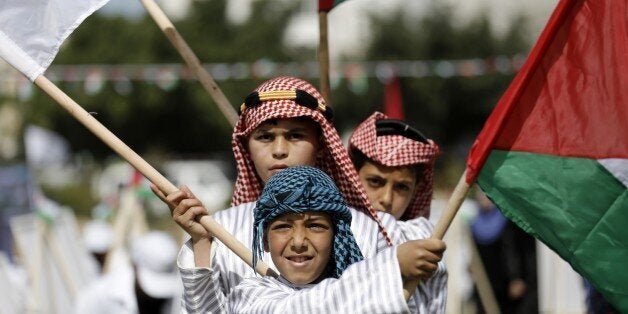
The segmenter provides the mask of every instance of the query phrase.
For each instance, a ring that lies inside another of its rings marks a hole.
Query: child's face
[[[320,144],[318,137],[318,130],[316,124],[312,121],[308,119],[296,119],[283,119],[271,120],[263,123],[252,132],[248,139],[248,149],[257,173],[262,181],[266,183],[271,176],[277,172],[288,167],[304,165],[311,166],[315,166],[316,157]]]
[[[306,284],[311,283],[323,275],[330,259],[334,234],[332,221],[328,215],[320,212],[307,212],[303,214],[291,213],[283,215],[271,222],[266,232],[267,249],[270,253],[274,263],[283,277],[295,284]]]
[[[366,161],[358,173],[361,181],[365,189],[370,202],[376,210],[386,212],[398,219],[403,215],[413,197],[417,185],[415,172],[412,167],[388,167],[380,166]]]

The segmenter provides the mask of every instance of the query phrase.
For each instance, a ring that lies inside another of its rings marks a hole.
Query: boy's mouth
[[[274,165],[269,168],[269,170],[281,170],[287,168],[288,168],[288,166],[284,164],[276,164],[278,165]]]
[[[285,258],[289,260],[292,262],[299,264],[304,263],[308,261],[313,259],[313,257],[312,256],[298,255],[296,256],[289,256]]]

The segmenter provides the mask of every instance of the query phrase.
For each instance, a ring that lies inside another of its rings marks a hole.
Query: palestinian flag
[[[346,0],[319,0],[318,3],[319,3],[319,7],[318,11],[321,12],[328,12],[331,10],[336,6],[345,1]]]
[[[621,312],[628,314],[628,0],[561,0],[525,64],[499,102],[473,145],[467,163],[467,183],[471,184],[477,179],[479,185],[509,219],[553,249],[578,272],[585,277]]]

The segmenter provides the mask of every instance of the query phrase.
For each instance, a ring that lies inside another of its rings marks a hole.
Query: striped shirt
[[[179,254],[178,263],[184,287],[182,302],[185,311],[189,313],[227,313],[229,304],[227,298],[229,294],[243,279],[257,276],[252,269],[234,253],[218,240],[214,239],[212,246],[212,268],[195,267],[192,247],[189,241],[183,246]],[[421,283],[408,304],[412,312],[425,313],[444,313],[446,297],[446,271],[441,261],[437,271],[431,279]],[[350,208],[352,215],[351,229],[366,260],[388,248],[386,241],[379,231],[377,223],[363,212]],[[250,248],[252,241],[254,202],[246,203],[215,213],[212,217],[242,243]],[[423,218],[402,222],[395,220],[393,216],[379,212],[383,225],[389,232],[395,244],[399,244],[411,239],[423,239],[430,236],[432,225]],[[396,270],[382,273],[377,271],[378,279],[391,281],[400,280],[400,274],[398,264]],[[356,280],[346,279],[342,276],[343,286],[350,290],[366,285],[362,276]],[[396,291],[383,289],[377,287],[366,292],[371,300],[382,300],[383,294]],[[261,257],[271,268],[277,271],[268,252]],[[314,293],[303,293],[314,302],[320,302],[320,296]],[[397,294],[402,295],[400,288]]]
[[[413,313],[445,313],[447,290],[447,272],[444,261],[442,261],[438,264],[438,268],[430,279],[426,281],[422,281],[409,302],[410,311]],[[422,239],[426,239],[430,237],[433,231],[433,224],[423,216],[406,221],[396,221],[396,228],[393,235],[393,240],[396,243],[403,243],[410,240]]]
[[[277,279],[269,277],[252,277],[244,279],[239,285],[234,288],[229,296],[229,308],[232,313],[363,313],[409,313],[409,309],[401,291],[402,287],[402,280],[398,274],[399,267],[395,248],[387,248],[376,256],[361,262],[352,264],[343,273],[341,279],[329,278],[316,284],[303,286],[294,286],[281,277]],[[377,291],[377,297],[373,298],[373,291]],[[366,275],[370,280],[364,280]]]

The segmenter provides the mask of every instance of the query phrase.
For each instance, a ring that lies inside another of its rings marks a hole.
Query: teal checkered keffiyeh
[[[253,268],[262,254],[264,231],[271,221],[286,213],[303,213],[309,211],[327,213],[331,218],[334,225],[334,238],[332,259],[335,263],[330,274],[337,279],[348,266],[363,259],[362,254],[351,231],[350,227],[352,216],[342,195],[329,176],[317,168],[304,166],[286,168],[274,175],[267,183],[263,190],[254,210],[253,251]]]

